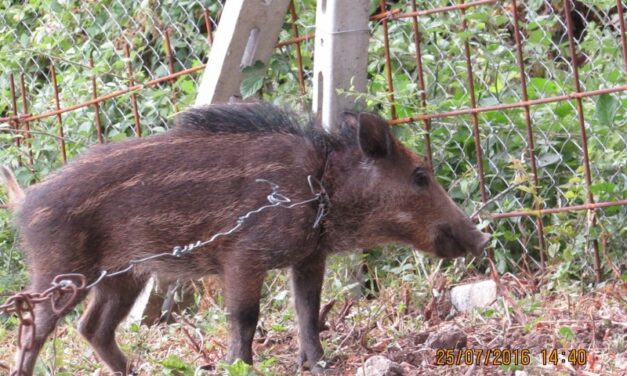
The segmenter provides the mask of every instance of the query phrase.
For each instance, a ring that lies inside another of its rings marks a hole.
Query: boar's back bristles
[[[248,133],[261,132],[286,133],[304,136],[310,125],[291,112],[266,103],[254,103],[249,104],[242,104],[235,106],[227,104],[218,104],[194,107],[187,110],[177,115],[174,122],[175,128],[179,131],[191,130],[212,133]]]

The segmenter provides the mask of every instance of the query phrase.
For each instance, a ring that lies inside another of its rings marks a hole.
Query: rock
[[[425,343],[430,334],[429,332],[419,332],[421,333],[416,333],[412,335],[414,345],[420,345]]]
[[[369,358],[364,364],[364,366],[359,368],[356,373],[356,376],[402,376],[406,374],[402,366],[390,360],[383,356],[377,355]]]
[[[627,371],[627,353],[623,352],[617,355],[615,359],[615,364],[618,370],[625,371]]]
[[[402,362],[400,365],[403,369],[406,375],[416,375],[418,371],[418,367],[417,367],[412,364],[406,362]]]
[[[467,336],[459,328],[452,326],[447,326],[436,332],[431,333],[425,342],[425,346],[435,349],[460,349],[466,347],[467,343]]]
[[[493,280],[485,280],[480,282],[462,285],[457,286],[451,289],[451,300],[454,307],[461,312],[467,312],[476,307],[486,307],[493,303],[497,297],[496,284]]]

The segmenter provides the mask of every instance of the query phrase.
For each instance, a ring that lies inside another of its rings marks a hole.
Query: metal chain
[[[0,311],[7,313],[15,313],[18,317],[19,322],[17,340],[18,348],[22,349],[17,360],[17,369],[10,374],[13,376],[21,376],[26,374],[22,369],[26,353],[33,349],[36,330],[36,324],[34,308],[38,304],[49,301],[52,307],[53,312],[59,314],[66,310],[75,299],[78,292],[86,289],[86,277],[78,273],[70,273],[56,276],[51,283],[51,287],[40,293],[18,293],[8,298],[4,304],[0,305]],[[23,341],[25,333],[28,333],[27,337],[27,343]],[[68,297],[64,304],[60,304],[64,297]]]
[[[107,278],[111,278],[131,271],[136,265],[159,258],[170,257],[179,258],[213,242],[220,237],[230,235],[238,230],[254,215],[271,208],[278,207],[290,209],[317,201],[319,204],[313,228],[319,227],[322,219],[328,212],[329,202],[328,196],[320,181],[310,175],[306,178],[314,197],[296,202],[279,192],[280,186],[266,179],[256,179],[256,183],[268,183],[273,191],[267,196],[268,204],[250,211],[237,218],[235,225],[229,229],[216,233],[207,240],[194,242],[184,246],[175,246],[171,251],[131,260],[126,268],[113,272],[103,270],[94,282],[87,284],[86,276],[80,273],[58,274],[51,283],[51,287],[40,293],[33,293],[21,292],[9,297],[0,307],[0,312],[14,313],[18,316],[19,322],[17,344],[22,351],[17,361],[17,368],[11,375],[20,376],[24,374],[23,365],[25,354],[33,348],[36,328],[34,306],[49,300],[54,313],[60,314],[66,311],[75,301],[78,293],[92,288]],[[28,333],[27,342],[23,342],[24,333]]]

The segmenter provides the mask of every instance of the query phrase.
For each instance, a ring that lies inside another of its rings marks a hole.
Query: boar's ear
[[[340,128],[350,127],[352,129],[357,130],[359,122],[358,115],[352,112],[344,112],[340,114]]]
[[[391,136],[388,124],[384,120],[377,116],[369,113],[359,113],[359,125],[358,138],[360,147],[365,156],[375,159],[385,157],[390,154],[391,142]]]

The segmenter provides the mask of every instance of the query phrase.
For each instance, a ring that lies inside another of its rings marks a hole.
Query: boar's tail
[[[24,196],[24,192],[18,183],[13,173],[10,169],[5,166],[0,166],[0,181],[7,187],[10,203],[10,208],[17,209],[20,205],[23,200]]]

